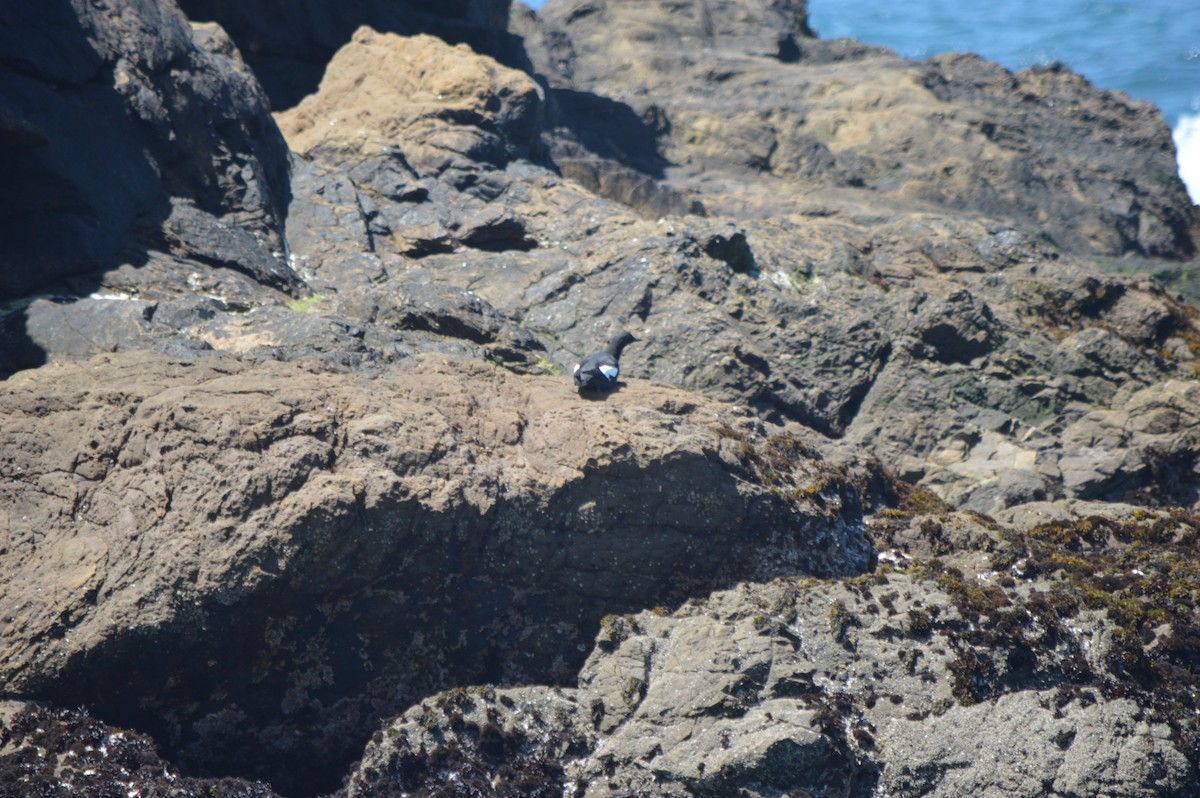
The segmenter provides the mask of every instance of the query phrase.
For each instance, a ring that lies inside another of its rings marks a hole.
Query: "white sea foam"
[[[1173,132],[1180,175],[1187,188],[1193,203],[1200,204],[1200,115],[1183,115]]]

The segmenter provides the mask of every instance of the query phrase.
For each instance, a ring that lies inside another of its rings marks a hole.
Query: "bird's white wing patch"
[[[573,368],[572,374],[576,374],[578,373],[580,369],[581,363],[576,363]]]
[[[605,377],[611,380],[615,380],[619,372],[618,367],[614,365],[609,365],[605,364],[599,366],[599,369]]]

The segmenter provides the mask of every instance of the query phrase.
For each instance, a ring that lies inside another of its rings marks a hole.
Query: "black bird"
[[[619,370],[619,359],[623,350],[628,344],[639,340],[627,331],[621,331],[610,340],[605,350],[587,356],[574,366],[573,371],[574,382],[580,390],[610,390],[616,387]]]

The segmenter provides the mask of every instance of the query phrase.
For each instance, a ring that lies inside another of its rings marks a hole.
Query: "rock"
[[[540,153],[541,90],[529,77],[461,47],[451,47],[429,36],[403,37],[363,29],[334,57],[318,92],[278,118],[292,146],[306,155],[307,162],[301,166],[290,216],[303,226],[291,243],[301,270],[321,291],[326,283],[345,284],[342,276],[320,274],[327,262],[345,262],[356,251],[416,259],[465,247],[491,252],[534,249],[538,244],[528,222],[527,188],[517,188],[506,167]]]
[[[779,191],[761,192],[747,173],[695,182],[658,162],[657,147],[673,136],[669,114],[646,108],[640,117],[614,99],[563,87],[548,105],[553,157],[589,165],[585,184],[635,207],[603,202],[527,158],[536,154],[527,137],[542,117],[520,98],[539,96],[529,79],[476,55],[429,40],[362,32],[331,64],[326,89],[285,115],[285,127],[308,152],[294,183],[292,250],[299,275],[350,323],[371,324],[380,290],[402,304],[409,291],[387,288],[388,281],[470,299],[525,330],[523,346],[481,344],[524,370],[565,368],[619,327],[636,327],[647,344],[631,361],[632,372],[749,406],[766,419],[798,421],[843,440],[848,451],[865,448],[963,505],[988,512],[1031,498],[1068,495],[1054,434],[1091,410],[1108,410],[1128,392],[1190,374],[1190,319],[1185,311],[1145,280],[1103,275],[1006,223],[893,208],[875,190],[857,200],[844,193],[794,208],[774,207]],[[416,94],[382,90],[358,128],[335,123],[349,87],[395,73],[390,83],[461,98],[449,117]],[[683,186],[695,197],[738,205],[739,219],[639,219],[637,213],[685,210]],[[818,69],[826,55],[840,65],[868,55],[805,39],[806,56],[783,71]],[[535,16],[523,15],[520,29],[541,35],[545,57],[573,51]],[[435,80],[405,71],[414,53],[443,66],[438,81],[468,87],[448,93]],[[745,44],[740,32],[706,44],[706,57],[733,58]],[[454,309],[435,323],[408,313],[400,326],[446,331],[466,328],[448,320]],[[574,114],[596,114],[584,128],[561,127]],[[1174,340],[1172,362],[1153,355]],[[523,119],[501,137],[502,119]],[[450,153],[428,142],[462,142]]]
[[[305,154],[328,149],[344,157],[352,152],[360,159],[381,151],[398,151],[421,174],[440,175],[448,170],[468,168],[475,162],[503,165],[508,159],[533,152],[540,129],[541,104],[540,89],[529,77],[476,54],[464,45],[451,47],[431,36],[402,37],[361,27],[330,62],[318,91],[277,118],[291,148]]]
[[[553,689],[491,688],[457,689],[416,705],[375,735],[345,784],[346,798],[372,796],[471,794],[526,796],[530,798],[561,798],[567,780],[563,763],[587,748],[592,735],[581,719],[576,702]]]
[[[842,581],[786,578],[738,587],[689,601],[673,612],[662,609],[605,618],[575,688],[475,688],[439,694],[395,719],[377,734],[349,782],[348,795],[400,795],[402,790],[452,791],[461,783],[513,784],[502,749],[548,776],[538,784],[570,796],[723,794],[742,789],[762,794],[917,795],[1094,795],[1186,795],[1198,776],[1190,754],[1194,677],[1166,663],[1184,663],[1195,640],[1165,626],[1131,639],[1117,632],[1130,616],[1089,607],[1081,599],[1146,552],[1137,539],[1176,540],[1151,556],[1157,569],[1195,547],[1195,521],[1097,503],[1063,502],[1010,513],[1002,524],[970,514],[887,512],[873,520],[877,540],[902,547],[887,553],[888,569]],[[1036,568],[1032,559],[1089,546],[1112,553],[1109,542],[1120,552],[1088,563],[1102,570],[1066,575]],[[1154,650],[1168,651],[1155,675],[1132,689],[1124,663]],[[1136,588],[1117,598],[1147,608]],[[1169,713],[1152,709],[1177,696],[1184,702]],[[1191,608],[1180,608],[1172,618],[1187,626]],[[1015,563],[1007,580],[995,570],[1004,561]]]
[[[4,623],[2,668],[8,691],[69,706],[84,702],[105,721],[146,729],[187,768],[254,774],[289,792],[306,783],[332,786],[369,732],[369,718],[400,710],[419,696],[463,682],[567,679],[601,615],[672,601],[738,580],[784,572],[851,573],[870,567],[873,553],[861,525],[861,500],[846,471],[813,459],[793,437],[766,438],[721,406],[665,386],[631,384],[601,402],[584,401],[560,378],[523,378],[479,361],[407,358],[391,369],[354,373],[310,357],[294,362],[240,360],[227,354],[185,357],[136,352],[21,372],[0,385]]]
[[[182,354],[188,351],[201,351],[210,348],[201,342],[177,336],[153,323],[156,304],[113,295],[82,299],[74,302],[56,303],[46,300],[36,300],[26,311],[26,332],[42,351],[66,358],[87,358],[98,353],[146,349],[154,349]]]
[[[917,356],[927,356],[945,363],[967,363],[995,348],[996,324],[993,314],[986,304],[977,307],[974,297],[969,291],[959,290],[940,302],[923,303],[913,321],[915,337],[922,343]]]
[[[164,231],[169,246],[179,248],[191,258],[210,265],[242,272],[259,284],[290,293],[300,293],[302,282],[280,256],[280,251],[266,252],[259,238],[247,230],[229,226],[213,215],[197,208],[189,202],[179,201],[174,204],[170,215],[164,223]]]
[[[466,289],[520,326],[537,331],[548,362],[566,367],[616,327],[635,326],[649,339],[632,372],[745,404],[769,419],[797,420],[891,461],[909,457],[909,473],[940,490],[945,498],[987,511],[1033,497],[1063,495],[1060,453],[1045,430],[1071,425],[1085,408],[1109,408],[1122,385],[1130,389],[1153,386],[1182,371],[1147,354],[1192,325],[1185,313],[1149,284],[1128,278],[1096,276],[1083,265],[999,222],[979,223],[924,212],[891,218],[849,200],[804,217],[785,210],[769,220],[641,222],[534,167],[514,176],[521,152],[507,154],[503,173],[491,147],[462,148],[454,169],[439,173],[406,154],[407,138],[395,139],[391,155],[342,148],[337,135],[314,147],[291,213],[309,222],[294,244],[301,273],[317,290],[345,295],[350,317],[372,303],[349,299],[347,284],[363,285],[366,296],[387,279],[413,280],[407,258],[420,258],[420,276],[450,292]],[[674,135],[666,118],[646,111],[648,139],[615,101],[565,87],[553,103],[563,114],[596,112],[595,124],[554,137],[553,154],[586,152],[672,191],[688,182],[680,173],[655,183],[657,137]],[[342,85],[369,79],[411,47],[434,48],[448,75],[461,68],[480,76],[476,97],[502,95],[520,79],[452,48],[363,33],[371,43],[350,43],[331,72]],[[694,195],[745,203],[738,214],[776,213],[764,196],[751,200],[744,180],[695,184]],[[628,183],[610,193],[642,210],[682,209],[663,194],[641,194]],[[433,117],[418,142],[480,136]],[[522,28],[547,34],[546,54],[569,52],[537,19],[525,16]],[[834,54],[832,46],[810,42],[797,71]],[[731,59],[742,45],[721,35],[703,52]],[[382,102],[372,115],[409,115],[406,96]],[[502,249],[503,261],[473,250]],[[1183,367],[1190,349],[1176,345]],[[584,182],[598,191],[600,176]]]
[[[1113,502],[1097,502],[1076,499],[1072,500],[1046,501],[1031,502],[1007,509],[996,514],[996,520],[1018,529],[1027,530],[1040,526],[1076,524],[1090,518],[1101,516],[1120,523],[1135,521],[1140,517],[1145,515],[1145,510],[1132,505]]]
[[[815,302],[737,269],[758,270],[751,246],[743,246],[738,257],[721,249],[718,241],[750,240],[749,231],[671,221],[652,225],[600,219],[587,242],[565,244],[562,251],[535,252],[529,259],[510,257],[501,271],[489,262],[440,255],[426,260],[431,269],[457,264],[455,279],[469,277],[476,292],[551,340],[547,348],[554,361],[567,366],[594,348],[614,325],[631,325],[645,341],[639,352],[630,352],[631,373],[665,381],[753,407],[767,418],[798,420],[824,432],[842,432],[886,358],[888,347],[876,313],[867,310],[875,296],[862,297],[862,308]],[[735,268],[719,256],[734,259]]]
[[[0,305],[0,672],[8,695],[86,707],[105,722],[149,731],[172,760],[143,792],[184,790],[184,779],[235,774],[300,797],[343,787],[343,794],[605,795],[1191,794],[1197,763],[1197,315],[1140,270],[1166,267],[1135,255],[1186,257],[1194,248],[1161,117],[1056,67],[1013,74],[969,55],[912,62],[855,41],[821,42],[810,34],[801,2],[676,3],[553,0],[541,12],[519,9],[503,34],[503,2],[433,8],[405,3],[273,4],[185,0],[229,24],[188,28],[171,4],[151,9],[139,0],[7,13],[3,93],[50,81],[113,124],[79,145],[79,124],[52,129],[10,102],[0,115],[0,156],[20,166],[9,205],[23,208],[23,190],[62,209],[89,208],[95,197],[56,181],[37,158],[69,144],[81,162],[146,167],[122,172],[126,217],[97,217],[108,259],[53,274],[53,293]],[[620,328],[645,342],[625,358],[626,386],[589,402],[563,376],[572,363]],[[21,728],[38,724],[14,754],[39,790],[65,790],[32,754],[65,724],[69,735],[113,728],[75,713],[43,706]],[[278,117],[299,153],[289,157],[264,109],[251,67],[263,75],[274,97],[315,85],[330,56],[320,91]],[[32,239],[58,270],[71,226]],[[493,58],[424,34],[487,42]]]
[[[128,294],[104,292],[82,299],[37,299],[0,318],[0,332],[7,344],[0,352],[0,375],[46,363],[85,359],[100,353],[148,350],[183,356],[216,350],[268,360],[317,359],[353,368],[367,368],[400,360],[419,352],[434,352],[501,364],[510,369],[531,373],[553,373],[557,367],[545,358],[543,346],[535,336],[486,302],[465,290],[415,281],[389,285],[387,290],[348,290],[336,299],[320,294],[287,303],[248,304],[190,295],[147,301]]]
[[[369,307],[356,307],[349,298],[343,306],[359,317],[368,319],[374,324],[398,330],[423,330],[445,337],[465,340],[484,346],[486,356],[502,361],[512,366],[521,363],[531,365],[537,362],[545,348],[535,336],[471,292],[442,285],[413,282],[393,284],[388,292],[377,292],[364,300],[371,303]]]
[[[799,421],[881,458],[954,501],[986,512],[1037,496],[1114,495],[1142,486],[1153,469],[1120,455],[1096,463],[1097,474],[1053,438],[1088,414],[1113,412],[1134,392],[1193,375],[1195,323],[1185,310],[1145,279],[1105,275],[1022,229],[1008,210],[977,220],[958,207],[893,202],[907,182],[852,185],[871,159],[855,140],[825,147],[832,159],[815,172],[716,164],[731,152],[748,153],[767,139],[750,130],[742,148],[730,148],[718,128],[693,141],[669,100],[682,75],[732,91],[765,69],[755,91],[794,94],[789,80],[824,81],[830,71],[873,68],[875,80],[953,66],[952,77],[904,90],[901,108],[936,95],[941,107],[991,126],[1002,109],[1010,120],[1004,72],[965,59],[916,66],[877,49],[805,38],[801,6],[721,5],[706,34],[692,5],[670,20],[651,9],[615,2],[564,20],[557,7],[516,17],[555,88],[549,100],[529,76],[427,36],[404,37],[362,29],[333,59],[322,91],[280,118],[305,157],[296,161],[285,264],[248,227],[231,225],[195,197],[174,197],[161,232],[172,253],[156,252],[68,290],[85,297],[100,288],[164,306],[196,292],[252,313],[223,313],[182,344],[166,329],[129,318],[120,347],[209,346],[281,359],[314,355],[358,368],[425,350],[498,360],[528,372],[563,369],[618,327],[637,327],[648,340],[630,372],[746,405],[770,421]],[[1155,155],[1130,156],[1143,117],[1062,72],[1037,76],[1038,90],[1073,109],[1098,104],[1117,121],[1087,163],[1108,174]],[[25,304],[5,318],[8,370],[114,348],[103,334],[70,343],[31,317],[50,308]],[[609,75],[596,54],[635,30],[662,44],[651,58],[637,37],[622,45],[639,56],[630,67],[663,102],[632,101],[623,71]],[[219,27],[198,26],[198,50],[235,80],[249,82],[248,68]],[[554,172],[541,136],[550,124],[549,152],[581,165],[587,184],[637,208],[604,201]],[[681,30],[700,38],[703,57],[734,71],[708,74],[670,37]],[[309,290],[328,323],[291,316],[278,306]],[[87,304],[59,305],[62,329],[88,329]],[[415,299],[414,288],[441,309],[378,314],[378,308]],[[1030,112],[1027,129],[1050,136],[1057,123],[1048,104]],[[639,214],[696,210],[695,199],[721,218],[639,219]],[[1186,465],[1192,444],[1179,440],[1169,462]],[[588,18],[627,19],[631,22],[597,31]],[[783,57],[779,36],[792,36],[800,55]],[[370,103],[354,101],[354,85],[373,86]],[[851,103],[859,122],[879,110]],[[986,154],[1002,161],[1012,152],[988,146]],[[767,120],[778,139],[784,117]],[[708,114],[695,97],[687,113]]]
[[[180,798],[206,798],[217,795],[233,798],[272,798],[276,795],[267,785],[234,778],[192,778],[183,776],[159,756],[152,741],[144,735],[107,725],[93,718],[84,709],[64,710],[11,701],[0,703],[0,789],[5,795],[78,796],[162,794]]]
[[[1195,252],[1191,203],[1177,176],[1167,127],[1154,106],[1114,92],[1099,91],[1064,67],[1033,68],[1017,75],[973,55],[947,55],[918,63],[848,40],[825,42],[808,37],[804,3],[681,3],[668,7],[616,0],[549,0],[537,13],[545,42],[560,32],[571,44],[530,50],[555,92],[595,92],[623,105],[629,118],[654,119],[653,134],[665,174],[676,187],[695,188],[708,210],[743,215],[746,202],[785,213],[795,194],[818,195],[844,207],[860,189],[903,204],[918,202],[954,212],[976,213],[1045,234],[1069,252],[1117,255],[1132,253],[1184,259]],[[577,132],[595,117],[572,117],[572,105],[564,102],[565,124]],[[1105,133],[1086,136],[1087,146],[1077,146],[1083,131],[1098,123]],[[709,190],[723,176],[732,196]],[[627,167],[639,163],[616,155]]]
[[[242,239],[238,254],[257,264],[276,263],[284,252],[283,223],[288,195],[288,154],[255,80],[216,29],[193,30],[173,3],[115,0],[100,4],[78,2],[14,9],[7,17],[0,87],[7,110],[0,124],[0,157],[6,165],[6,209],[0,217],[0,233],[6,242],[0,268],[0,298],[15,298],[67,276],[92,273],[125,262],[144,263],[148,252],[173,248],[179,254],[212,255],[207,238],[217,228]],[[184,210],[207,215],[203,225],[170,225],[167,218]],[[297,282],[275,266],[255,265],[253,269],[271,271],[271,282],[295,290]]]
[[[764,638],[761,629],[770,621],[753,610],[743,616],[699,617],[657,622],[650,618],[609,619],[590,660],[581,672],[577,702],[590,715],[600,738],[587,757],[569,771],[587,796],[658,792],[663,795],[720,794],[750,783],[764,791],[831,790],[836,794],[859,794],[874,781],[873,762],[858,756],[829,712],[837,712],[813,695],[812,671],[799,672],[787,666],[796,641]]]
[[[1132,497],[1189,505],[1197,500],[1195,474],[1198,465],[1193,449],[1200,418],[1200,385],[1193,381],[1171,381],[1161,385],[1135,392],[1122,407],[1087,413],[1062,432],[1063,456],[1059,464],[1068,495],[1080,498],[1117,500]]]
[[[902,728],[922,724],[896,719],[887,734],[898,742],[892,752],[895,764],[884,771],[882,787],[894,795],[969,796],[1007,795],[1035,797],[1051,794],[1082,797],[1117,791],[1122,795],[1161,796],[1173,794],[1191,779],[1193,771],[1185,757],[1172,745],[1166,725],[1146,722],[1141,709],[1132,701],[1122,700],[1098,703],[1060,705],[1050,694],[1024,693],[1002,697],[994,703],[950,708],[929,731]]]
[[[381,32],[404,35],[429,34],[452,44],[467,43],[477,52],[496,54],[506,50],[505,25],[510,5],[509,0],[481,0],[441,7],[416,0],[308,0],[284,13],[269,0],[236,1],[220,0],[184,0],[179,4],[190,19],[215,21],[228,32],[262,83],[274,109],[283,110],[298,104],[305,96],[314,92],[330,59],[339,48],[346,44],[363,24]]]

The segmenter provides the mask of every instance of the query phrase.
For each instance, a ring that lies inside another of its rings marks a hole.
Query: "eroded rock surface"
[[[972,515],[887,513],[877,518],[890,566],[851,580],[782,579],[715,593],[668,613],[658,611],[606,618],[575,689],[473,689],[441,694],[410,710],[378,733],[348,784],[348,795],[435,794],[439,788],[454,792],[460,773],[510,786],[515,776],[494,753],[503,746],[552,777],[562,794],[582,796],[755,794],[939,796],[1193,795],[1196,785],[1195,677],[1183,669],[1195,644],[1193,613],[1188,607],[1155,616],[1166,606],[1152,588],[1099,596],[1094,591],[1125,573],[1122,558],[1148,555],[1140,540],[1176,541],[1144,561],[1164,578],[1192,597],[1198,586],[1193,568],[1175,559],[1196,547],[1195,521],[1103,504],[1035,504],[1001,524]],[[1126,553],[1087,563],[1096,570],[1040,571],[1078,546],[1099,547],[1105,540]],[[439,762],[440,774],[418,768],[421,762]],[[1017,551],[1031,555],[1009,571]],[[1127,636],[1130,622],[1147,630]]]
[[[332,63],[327,88],[283,119],[308,154],[292,215],[306,222],[293,240],[297,261],[312,286],[343,298],[362,292],[369,299],[340,305],[352,315],[391,281],[426,281],[471,293],[539,340],[546,362],[565,367],[611,329],[635,321],[647,343],[631,356],[640,373],[750,406],[769,419],[796,419],[896,464],[907,479],[924,480],[948,498],[988,512],[1023,500],[1064,495],[1119,498],[1153,489],[1153,470],[1133,455],[1120,478],[1065,485],[1061,463],[1080,456],[1076,445],[1056,437],[1091,407],[1108,412],[1135,386],[1151,390],[1174,376],[1192,376],[1192,313],[1148,282],[1106,274],[1002,222],[957,218],[930,211],[871,218],[860,204],[825,204],[818,215],[808,195],[772,194],[780,214],[731,222],[686,217],[647,222],[623,206],[594,199],[518,154],[486,144],[499,118],[521,117],[533,90],[520,76],[478,56],[463,56],[466,74],[494,76],[456,93],[422,88],[423,110],[407,111],[411,99],[381,100],[358,125],[346,125],[334,112],[349,87],[393,71],[397,83],[427,80],[411,68],[413,54],[433,49],[442,60],[459,57],[432,42],[363,34]],[[473,142],[458,149],[431,157],[430,141]],[[1189,470],[1192,445],[1180,438],[1170,445]],[[388,124],[394,116],[426,120],[419,125]],[[1175,490],[1173,501],[1191,502],[1185,490]],[[362,152],[362,142],[374,142],[379,151]]]
[[[844,471],[797,455],[790,438],[766,439],[751,419],[667,386],[632,385],[601,401],[583,402],[562,379],[523,379],[491,364],[449,359],[410,359],[391,370],[370,375],[309,363],[251,362],[226,355],[176,359],[148,352],[19,373],[0,390],[3,556],[3,672],[8,691],[65,704],[84,702],[107,718],[147,729],[192,768],[234,767],[292,790],[352,757],[370,718],[398,711],[420,695],[454,684],[494,680],[565,679],[584,657],[584,643],[603,614],[672,601],[721,585],[782,572],[847,573],[869,569],[874,552],[862,528],[860,495]],[[756,451],[789,453],[767,482]]]
[[[1191,205],[1177,177],[1169,131],[1152,105],[1116,93],[1097,91],[1079,76],[1061,67],[1038,68],[1015,74],[973,55],[949,55],[917,63],[850,40],[821,41],[808,35],[804,2],[683,2],[666,6],[627,0],[548,0],[537,17],[571,43],[536,65],[564,92],[591,91],[625,106],[660,142],[660,170],[674,183],[721,188],[703,189],[705,206],[741,216],[795,207],[794,193],[834,205],[862,202],[853,195],[864,189],[873,193],[868,203],[904,212],[890,201],[985,216],[1039,231],[1074,252],[1120,255],[1129,252],[1175,257],[1193,254]],[[576,132],[580,137],[620,134]],[[844,195],[822,189],[853,188]],[[566,122],[576,128],[568,104]]]
[[[749,407],[768,421],[797,421],[842,440],[847,453],[868,452],[955,503],[989,513],[1029,499],[1065,497],[1195,503],[1188,475],[1198,459],[1189,425],[1106,434],[1139,390],[1149,397],[1195,376],[1195,313],[1147,279],[1101,273],[1063,233],[1055,246],[1043,236],[1046,219],[1118,230],[1122,222],[1061,209],[1075,194],[1047,172],[1046,207],[956,207],[914,200],[921,177],[895,175],[895,186],[831,184],[819,175],[748,171],[705,161],[698,138],[661,119],[646,129],[645,147],[676,165],[653,167],[631,143],[596,141],[571,128],[574,104],[613,97],[588,129],[598,135],[630,130],[619,104],[677,97],[680,73],[721,87],[748,79],[701,74],[699,64],[724,59],[755,78],[754,91],[775,96],[815,96],[822,81],[859,86],[839,70],[870,70],[875,77],[942,69],[937,63],[914,64],[881,51],[805,38],[800,7],[723,6],[711,35],[696,48],[648,45],[692,23],[634,4],[614,3],[576,15],[552,5],[540,16],[517,15],[535,61],[551,79],[549,95],[527,75],[438,39],[361,31],[332,59],[320,91],[279,118],[296,151],[288,229],[290,261],[311,296],[297,302],[241,273],[186,259],[121,266],[100,278],[106,294],[153,304],[122,308],[50,299],[24,307],[1,324],[7,371],[55,358],[126,349],[221,349],[287,359],[314,356],[360,367],[430,350],[492,359],[528,373],[560,372],[618,328],[635,327],[645,342],[630,358],[634,373]],[[1057,127],[1062,105],[1116,114],[1073,172],[1095,189],[1127,167],[1148,182],[1167,167],[1171,153],[1135,144],[1167,133],[1156,114],[1099,91],[1065,73],[1036,78],[1071,98],[1029,104],[1022,129],[1032,148],[1064,152],[1052,161],[1060,169],[1080,136]],[[559,174],[578,156],[615,175],[637,174],[677,197],[689,192],[722,215],[643,219],[631,205],[602,199]],[[990,126],[1015,119],[998,82],[988,79],[974,89],[942,93],[936,131],[911,136],[921,143],[954,129],[947,113],[973,114]],[[994,148],[962,156],[998,172],[990,179],[1035,202],[1003,163],[1037,163],[1020,149]],[[866,124],[874,108],[829,106],[865,128],[846,147],[892,146],[894,125]],[[1141,191],[1181,219],[1191,212],[1172,175]],[[785,31],[808,56],[779,60],[761,28]],[[629,55],[630,69],[604,73],[596,41]],[[198,320],[195,293],[217,300]],[[1099,212],[1115,206],[1087,196],[1080,201]],[[1130,225],[1147,234],[1156,226],[1145,218]],[[905,102],[934,101],[914,89]]]

